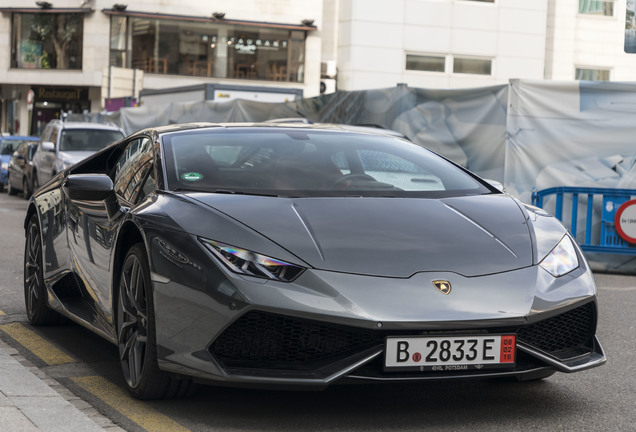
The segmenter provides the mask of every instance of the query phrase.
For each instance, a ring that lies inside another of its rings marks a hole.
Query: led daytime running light
[[[264,278],[286,282],[292,282],[304,269],[304,268],[279,260],[226,244],[210,240],[203,240],[204,244],[232,271],[238,273],[256,277]]]

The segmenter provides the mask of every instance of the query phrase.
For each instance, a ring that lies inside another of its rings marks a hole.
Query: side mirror
[[[44,141],[41,143],[41,147],[43,151],[55,152],[55,144],[52,142],[48,141]]]
[[[73,201],[78,201],[75,204],[87,213],[97,216],[103,216],[104,210],[109,219],[113,218],[121,209],[115,194],[113,183],[110,177],[104,174],[72,174],[68,176],[63,185],[63,189],[67,197]],[[88,203],[81,203],[86,201],[90,202],[103,201],[104,207],[101,212],[96,205]]]

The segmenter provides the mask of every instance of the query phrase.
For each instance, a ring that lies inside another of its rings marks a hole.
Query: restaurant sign
[[[89,99],[89,91],[87,87],[33,87],[34,94],[36,102],[48,101],[49,102],[69,102],[87,100]]]

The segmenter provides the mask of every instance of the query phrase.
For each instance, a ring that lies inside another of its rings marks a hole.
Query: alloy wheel
[[[60,316],[57,312],[48,307],[46,295],[46,287],[44,281],[41,233],[38,221],[37,216],[33,215],[30,220],[28,225],[26,239],[24,259],[24,288],[25,302],[27,317],[32,324],[37,325],[47,325],[59,323]]]
[[[131,388],[136,388],[140,383],[145,366],[148,337],[148,322],[146,294],[146,282],[143,276],[141,264],[138,257],[134,254],[130,254],[125,261],[120,282],[118,317],[118,343],[121,363],[126,381]]]
[[[24,269],[25,295],[26,310],[30,321],[35,314],[36,307],[40,299],[40,288],[42,284],[41,278],[42,278],[41,264],[42,260],[42,250],[39,230],[36,224],[33,223],[29,225],[26,242],[26,247]]]

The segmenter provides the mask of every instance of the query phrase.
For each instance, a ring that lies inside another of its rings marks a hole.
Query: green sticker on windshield
[[[189,181],[198,181],[203,179],[203,175],[199,173],[193,172],[190,172],[182,174],[181,178],[184,180]]]

